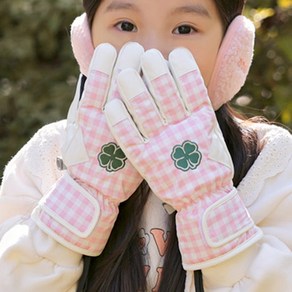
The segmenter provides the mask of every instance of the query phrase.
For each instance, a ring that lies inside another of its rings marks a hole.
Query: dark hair
[[[119,214],[106,246],[102,254],[97,257],[91,258],[88,275],[85,275],[87,279],[87,287],[86,291],[94,292],[98,291],[115,292],[129,292],[146,291],[146,281],[141,252],[139,246],[138,226],[150,189],[144,180],[133,195],[119,206]],[[233,180],[234,185],[237,186],[246,174],[258,155],[259,151],[257,135],[242,124],[237,123],[236,114],[229,105],[223,105],[220,109],[216,111],[216,115],[225,140],[233,161],[235,172]],[[175,225],[175,213],[171,215],[171,233],[166,253],[163,273],[160,284],[159,291],[184,291],[185,279],[185,272],[182,267],[182,263],[181,256],[179,251]],[[220,14],[223,26],[226,30],[231,21],[238,15],[242,13],[245,1],[243,0],[214,0]],[[83,0],[83,5],[91,27],[95,13],[102,1],[94,0]]]
[[[226,30],[229,25],[234,18],[242,13],[246,0],[237,0],[233,1],[227,0],[213,0],[219,12],[223,26],[226,32]]]

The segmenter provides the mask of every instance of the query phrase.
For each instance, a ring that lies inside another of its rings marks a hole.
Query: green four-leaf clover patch
[[[119,170],[123,168],[125,166],[125,162],[127,158],[121,148],[115,143],[111,142],[102,146],[101,151],[98,156],[98,160],[101,167],[106,169],[106,171],[110,172],[114,172]]]
[[[194,142],[186,140],[182,145],[175,145],[171,154],[171,157],[174,162],[175,167],[183,171],[186,171],[196,169],[199,164],[201,163],[202,155],[198,148],[198,145]]]

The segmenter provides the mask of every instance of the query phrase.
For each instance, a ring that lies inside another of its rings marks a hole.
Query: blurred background
[[[81,0],[53,0],[47,1],[25,0],[1,0],[0,13],[0,177],[7,162],[42,125],[61,119],[65,117],[75,89],[78,67],[72,55],[69,32],[73,19],[82,12]],[[292,0],[250,0],[247,5],[245,14],[254,21],[257,31],[257,37],[254,62],[245,86],[232,102],[235,108],[249,116],[257,115],[264,116],[273,121],[282,123],[288,127],[292,127],[292,13]]]

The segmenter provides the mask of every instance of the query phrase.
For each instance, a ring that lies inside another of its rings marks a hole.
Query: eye
[[[136,32],[137,31],[137,27],[132,23],[128,21],[121,21],[115,25],[120,31],[132,32]]]
[[[176,34],[191,34],[195,32],[197,32],[197,30],[191,26],[189,25],[181,25],[179,26],[175,29],[174,29],[173,33]]]

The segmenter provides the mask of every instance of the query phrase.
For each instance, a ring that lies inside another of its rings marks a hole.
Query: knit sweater
[[[59,292],[76,291],[76,286],[83,269],[82,255],[66,248],[39,229],[30,217],[32,211],[39,201],[62,174],[56,167],[56,157],[59,156],[65,133],[65,120],[45,126],[39,130],[34,136],[13,158],[6,167],[0,192],[0,291],[11,292],[17,291],[24,292],[43,292],[50,291]],[[262,239],[247,250],[220,264],[202,271],[205,291],[216,292],[238,291],[245,292],[267,292],[290,291],[292,286],[292,231],[292,136],[284,129],[274,126],[262,124],[256,124],[252,126],[257,131],[262,147],[261,153],[238,187],[239,193],[256,225],[262,229],[264,235]],[[168,234],[167,214],[162,207],[162,202],[151,194],[145,208],[141,223],[140,235],[144,242],[145,267],[149,267],[148,274],[149,291],[154,291],[163,265],[164,247]],[[185,292],[195,291],[193,272],[189,271],[186,278]],[[154,220],[149,218],[155,214]]]

